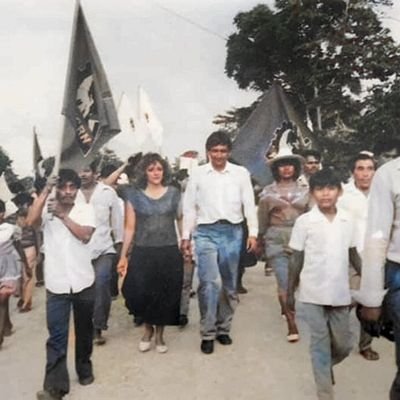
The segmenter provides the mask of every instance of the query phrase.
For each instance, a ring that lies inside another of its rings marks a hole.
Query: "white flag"
[[[134,115],[134,109],[127,95],[123,92],[118,107],[118,115],[121,131],[118,135],[114,136],[105,146],[107,148],[114,151],[118,157],[125,160],[130,156],[143,150],[141,145],[145,142],[147,133],[143,129],[139,129],[138,119],[136,115]]]
[[[148,130],[147,131],[150,135],[151,139],[155,146],[158,152],[162,146],[163,138],[163,127],[160,121],[157,117],[154,111],[150,101],[149,97],[145,91],[139,86],[138,102],[139,100],[138,109],[138,114],[140,127],[138,129]]]

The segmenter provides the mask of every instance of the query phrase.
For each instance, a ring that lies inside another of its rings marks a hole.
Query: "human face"
[[[78,190],[77,186],[72,182],[68,181],[61,186],[62,187],[57,187],[56,194],[57,200],[58,200],[60,204],[67,206],[72,206],[74,203]]]
[[[147,184],[157,185],[161,185],[162,183],[164,172],[163,167],[157,160],[155,163],[151,164],[146,168],[146,172]]]
[[[230,154],[230,152],[227,145],[217,145],[212,147],[211,148],[211,149],[207,151],[207,155],[211,163],[212,167],[216,170],[223,170],[225,167]]]
[[[80,180],[81,178],[82,187],[89,187],[95,183],[96,179],[96,175],[94,171],[89,167],[86,167],[82,169],[79,174]]]
[[[281,181],[282,180],[294,180],[295,169],[294,165],[290,164],[283,164],[278,166],[278,173]]]
[[[342,190],[335,186],[324,186],[322,187],[317,187],[313,189],[312,193],[311,193],[315,201],[319,208],[323,212],[332,212],[336,210],[336,204],[339,197],[342,193]]]
[[[312,156],[307,156],[303,167],[304,171],[304,173],[308,176],[310,176],[316,173],[320,168],[320,161],[318,161],[316,157]]]
[[[368,191],[370,187],[375,171],[375,166],[373,160],[365,159],[367,160],[360,160],[356,161],[353,173],[354,182],[356,187],[362,191]]]

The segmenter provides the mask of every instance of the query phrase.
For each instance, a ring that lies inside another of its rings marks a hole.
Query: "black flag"
[[[62,112],[65,116],[62,139],[61,158],[60,163],[62,167],[68,167],[77,170],[92,160],[97,150],[112,137],[120,131],[117,113],[107,79],[81,7],[78,3],[74,22],[70,54]]]
[[[294,154],[298,150],[311,146],[311,140],[312,134],[295,111],[289,100],[279,85],[275,83],[263,96],[260,102],[256,108],[245,123],[240,129],[239,133],[234,142],[231,156],[234,161],[246,167],[251,174],[253,179],[260,185],[265,186],[273,181],[272,175],[268,165],[266,156],[273,142],[279,142],[282,133],[290,131],[288,137],[291,142],[289,145],[293,150]]]

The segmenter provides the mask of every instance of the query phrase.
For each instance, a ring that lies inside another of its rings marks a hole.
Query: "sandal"
[[[380,359],[379,353],[378,353],[371,348],[369,346],[369,348],[362,350],[359,351],[360,355],[364,357],[366,360],[371,361],[375,361]]]

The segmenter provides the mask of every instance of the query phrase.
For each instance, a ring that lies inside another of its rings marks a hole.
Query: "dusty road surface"
[[[307,328],[298,315],[302,335],[300,343],[290,344],[286,342],[284,322],[281,318],[275,294],[275,282],[273,277],[265,277],[260,263],[257,267],[248,269],[244,281],[249,290],[248,295],[243,295],[235,316],[232,333],[233,345],[224,347],[216,343],[213,355],[205,355],[200,352],[197,298],[192,300],[189,325],[183,330],[173,327],[167,328],[166,337],[170,352],[158,355],[154,350],[141,354],[137,348],[142,328],[135,328],[120,298],[113,302],[109,329],[106,333],[108,341],[105,346],[95,347],[93,356],[95,381],[92,385],[83,387],[78,384],[73,365],[73,337],[70,338],[69,365],[72,392],[64,399],[71,400],[182,400],[312,400],[316,398],[308,351]],[[15,298],[12,302],[12,316],[15,332],[11,338],[6,338],[0,353],[0,400],[34,400],[36,392],[41,389],[45,362],[45,350],[46,330],[44,304],[44,288],[36,289],[32,313],[20,314],[15,311]],[[381,361],[366,361],[354,350],[350,357],[335,369],[336,384],[335,389],[337,400],[384,400],[388,398],[388,390],[395,371],[393,345],[382,339],[374,341],[374,347],[381,355]],[[354,320],[353,329],[356,337],[358,328]]]

